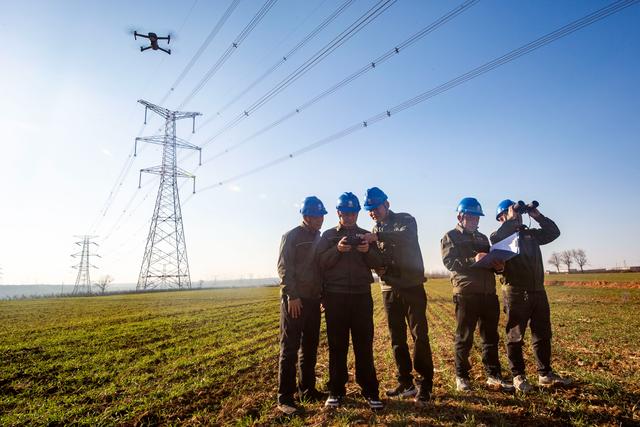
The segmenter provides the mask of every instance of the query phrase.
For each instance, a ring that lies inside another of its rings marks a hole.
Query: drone
[[[150,32],[147,35],[141,34],[134,30],[134,39],[138,40],[137,37],[141,37],[149,39],[151,45],[144,47],[140,47],[141,52],[150,49],[156,50],[160,50],[168,54],[171,54],[171,49],[164,49],[158,45],[158,40],[166,40],[169,45],[171,36],[169,35],[166,37],[158,37],[156,33]]]

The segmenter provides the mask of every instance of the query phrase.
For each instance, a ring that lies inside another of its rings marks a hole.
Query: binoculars
[[[516,203],[514,203],[513,208],[514,211],[522,215],[523,214],[529,214],[529,212],[536,209],[539,205],[539,203],[535,200],[528,204],[525,204],[525,202],[521,200]]]

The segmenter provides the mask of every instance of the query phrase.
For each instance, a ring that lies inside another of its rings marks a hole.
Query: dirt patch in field
[[[640,289],[640,282],[619,282],[597,281],[545,281],[545,286],[560,286],[571,287],[594,288],[598,288],[605,289],[603,288],[618,289]]]

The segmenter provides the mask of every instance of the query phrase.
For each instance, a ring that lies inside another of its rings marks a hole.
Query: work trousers
[[[482,342],[482,360],[486,373],[491,376],[501,377],[501,368],[498,355],[498,344],[499,340],[498,329],[499,313],[500,309],[497,294],[455,294],[453,298],[457,323],[455,339],[455,361],[456,373],[458,377],[469,379],[469,372],[471,367],[469,361],[469,354],[472,347],[475,329],[477,324]]]
[[[373,338],[374,334],[373,315],[373,301],[370,293],[360,294],[352,294],[325,292],[323,299],[325,313],[329,350],[329,380],[328,387],[332,396],[344,396],[346,392],[345,386],[348,380],[347,358],[349,345],[349,334],[351,334],[355,359],[355,378],[361,389],[364,397],[378,398],[378,382],[375,369],[373,355]]]
[[[398,372],[397,377],[400,384],[413,384],[412,367],[422,376],[422,387],[431,393],[433,385],[433,366],[432,355],[428,333],[428,325],[426,316],[427,304],[427,298],[423,285],[407,288],[399,288],[383,292],[383,298],[391,340],[394,357]],[[407,324],[414,342],[413,363],[411,358],[407,341]]]
[[[505,312],[507,316],[506,332],[507,336],[507,352],[510,368],[514,376],[526,374],[522,348],[527,324],[531,329],[533,349],[539,375],[546,375],[551,372],[551,333],[550,310],[547,296],[545,291],[524,291],[510,288],[506,288],[503,293],[504,297]]]
[[[296,390],[296,370],[298,379],[298,390],[302,393],[315,389],[316,378],[315,373],[320,327],[320,299],[302,299],[302,312],[296,319],[292,318],[288,312],[288,301],[286,296],[282,296],[280,307],[280,343],[278,399],[279,403],[290,403]]]

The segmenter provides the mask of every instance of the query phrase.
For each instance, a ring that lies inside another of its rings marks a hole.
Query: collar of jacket
[[[379,226],[387,223],[391,223],[393,220],[396,214],[391,210],[389,208],[386,220],[383,222],[378,221],[376,224]]]
[[[477,233],[479,231],[470,232],[464,229],[461,224],[457,223],[455,228],[457,231],[463,234],[469,234],[473,235]]]
[[[528,226],[527,226],[523,224],[519,224],[521,225],[517,225],[514,227],[517,232],[523,231],[528,229]],[[506,221],[504,223],[513,222],[515,226],[516,219],[511,219]]]
[[[319,232],[319,230],[313,231],[315,230],[311,230],[303,221],[300,226],[306,231],[312,234],[318,234]]]

